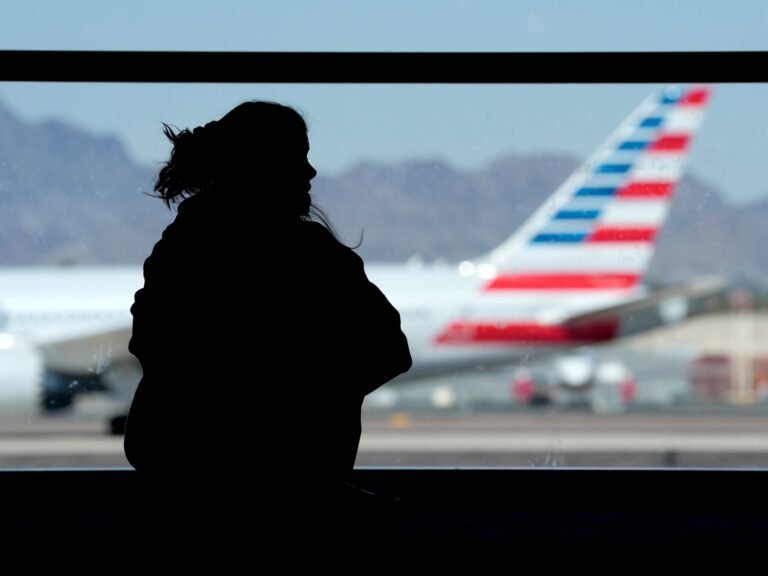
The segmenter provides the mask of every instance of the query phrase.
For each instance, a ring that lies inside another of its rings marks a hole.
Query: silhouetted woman
[[[125,452],[132,465],[177,504],[188,498],[190,507],[247,506],[250,514],[280,510],[270,518],[277,521],[317,505],[332,509],[350,477],[360,438],[360,408],[365,395],[409,368],[412,361],[397,311],[366,276],[361,258],[337,240],[310,203],[310,182],[316,173],[307,158],[309,148],[306,123],[294,109],[276,103],[257,101],[240,104],[217,121],[189,130],[164,129],[174,147],[156,182],[155,192],[169,207],[178,202],[177,215],[144,263],[144,287],[135,294],[131,350],[143,367],[143,377],[135,394],[126,425]]]

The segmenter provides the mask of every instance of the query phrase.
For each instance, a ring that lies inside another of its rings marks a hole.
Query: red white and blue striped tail
[[[708,87],[679,88],[670,87],[645,100],[620,126],[599,149],[561,185],[515,234],[484,258],[473,263],[492,271],[485,287],[491,291],[557,291],[625,294],[637,288],[650,261],[657,235],[667,216],[673,194],[681,178],[694,135],[701,123],[709,95]]]

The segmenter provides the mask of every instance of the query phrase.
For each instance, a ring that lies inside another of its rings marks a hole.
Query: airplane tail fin
[[[514,235],[483,258],[470,264],[473,270],[490,281],[485,287],[490,290],[547,290],[630,291],[638,286],[651,258],[656,237],[667,216],[672,196],[681,177],[694,134],[701,123],[710,92],[708,87],[668,88],[647,98],[618,128],[543,204]]]

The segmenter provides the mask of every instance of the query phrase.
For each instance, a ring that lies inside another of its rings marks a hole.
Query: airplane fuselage
[[[366,273],[400,311],[403,330],[407,335],[414,361],[413,376],[466,366],[475,363],[507,361],[547,349],[558,348],[574,344],[554,336],[543,338],[541,334],[526,339],[525,334],[514,334],[512,326],[556,326],[558,311],[563,316],[612,303],[604,295],[584,295],[568,298],[555,294],[543,297],[540,292],[500,293],[484,292],[487,279],[459,274],[458,266],[449,264],[409,265],[393,264],[366,264]],[[0,332],[40,345],[98,332],[129,328],[131,319],[130,312],[134,294],[143,284],[141,266],[112,266],[108,267],[17,267],[0,270]],[[494,338],[463,338],[455,330],[456,323],[474,322],[492,324],[507,331]]]
[[[400,313],[403,330],[408,338],[414,362],[411,370],[398,379],[405,380],[427,375],[484,368],[489,365],[505,363],[589,342],[610,339],[597,332],[593,340],[588,334],[574,335],[562,328],[562,321],[570,316],[623,301],[629,296],[624,289],[611,294],[565,293],[556,290],[548,294],[537,291],[496,291],[488,289],[489,279],[460,273],[460,266],[453,264],[411,265],[378,263],[366,266],[367,275],[387,296]]]

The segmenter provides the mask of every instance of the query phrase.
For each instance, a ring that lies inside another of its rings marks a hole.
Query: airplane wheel
[[[109,431],[111,435],[124,435],[127,416],[118,416],[110,419],[109,424]]]
[[[553,404],[552,400],[549,396],[542,394],[534,394],[529,401],[527,405],[534,407],[549,406]]]

